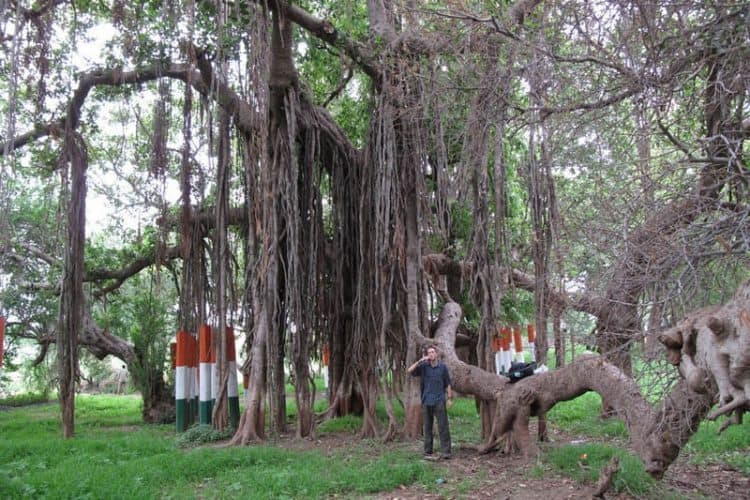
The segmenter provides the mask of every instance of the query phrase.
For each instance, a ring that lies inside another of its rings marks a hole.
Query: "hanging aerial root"
[[[718,408],[710,413],[706,418],[711,421],[716,420],[720,416],[733,412],[735,410],[739,410],[741,413],[749,409],[750,407],[748,399],[743,397],[738,399],[733,400],[727,404]]]

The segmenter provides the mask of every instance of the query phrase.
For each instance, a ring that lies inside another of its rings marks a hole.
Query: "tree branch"
[[[293,22],[317,38],[336,48],[345,52],[362,70],[366,74],[375,81],[380,81],[382,77],[376,58],[366,46],[352,39],[345,34],[337,30],[329,20],[317,18],[301,8],[282,1],[270,2],[270,8],[279,8]]]
[[[12,150],[20,148],[34,141],[47,136],[60,137],[66,125],[66,119],[70,120],[71,129],[77,128],[80,119],[81,109],[92,88],[99,86],[117,86],[147,82],[165,77],[181,80],[191,85],[204,96],[215,99],[233,118],[238,129],[248,136],[254,133],[261,124],[254,124],[251,119],[253,115],[250,111],[249,106],[240,96],[225,84],[220,85],[211,93],[211,84],[212,73],[209,66],[205,72],[198,72],[183,64],[156,64],[133,71],[124,71],[120,68],[91,71],[80,76],[78,85],[68,105],[68,115],[53,122],[35,125],[32,130],[7,141],[0,137],[0,155],[7,149]]]
[[[562,290],[549,290],[549,299],[553,304],[562,308],[570,308],[596,316],[600,314],[604,306],[604,299],[596,295],[588,293],[570,294]],[[434,253],[423,256],[423,263],[426,271],[433,279],[433,285],[437,290],[440,286],[434,283],[437,275],[444,275],[459,278],[467,276],[473,271],[473,264],[465,262],[457,261],[443,254]],[[536,287],[536,281],[533,275],[514,268],[500,268],[497,275],[506,276],[514,286],[533,293]]]

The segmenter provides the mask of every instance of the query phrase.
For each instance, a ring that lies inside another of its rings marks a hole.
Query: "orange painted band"
[[[176,335],[176,367],[185,367],[190,366],[191,358],[190,342],[191,336],[185,331],[178,331]]]
[[[520,353],[518,352],[523,352],[523,346],[521,332],[520,327],[518,327],[513,329],[513,338],[514,342],[515,352]]]
[[[532,323],[527,326],[528,338],[529,343],[534,343],[535,341],[535,327]]]

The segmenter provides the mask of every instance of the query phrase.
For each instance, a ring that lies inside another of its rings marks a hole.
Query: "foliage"
[[[347,415],[345,416],[339,417],[328,420],[322,423],[318,426],[317,430],[320,435],[343,432],[353,432],[362,427],[362,417],[351,415]]]
[[[504,294],[501,300],[501,310],[499,314],[499,320],[505,324],[512,325],[522,325],[528,323],[533,323],[535,319],[534,314],[534,299],[533,295],[523,290],[514,290],[510,293]]]
[[[55,383],[57,379],[56,364],[54,356],[54,349],[50,349],[48,356],[41,362],[35,365],[32,360],[27,360],[24,365],[21,371],[23,373],[25,389],[37,393],[49,395],[51,388],[55,388]]]
[[[210,425],[202,424],[198,424],[189,428],[184,432],[177,435],[176,442],[177,446],[181,448],[187,448],[199,446],[208,443],[227,440],[231,437],[233,430],[227,429],[223,431],[219,431],[215,429]]]
[[[15,394],[7,397],[0,398],[0,406],[18,407],[41,403],[45,403],[49,401],[49,392],[35,393],[30,393]]]

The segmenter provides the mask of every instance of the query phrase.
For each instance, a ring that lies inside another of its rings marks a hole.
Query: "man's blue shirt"
[[[420,390],[421,388],[421,400],[423,405],[429,406],[433,406],[437,403],[445,400],[445,392],[447,387],[451,384],[448,370],[446,365],[439,361],[434,368],[428,361],[417,366],[412,373],[412,375],[421,377]]]

